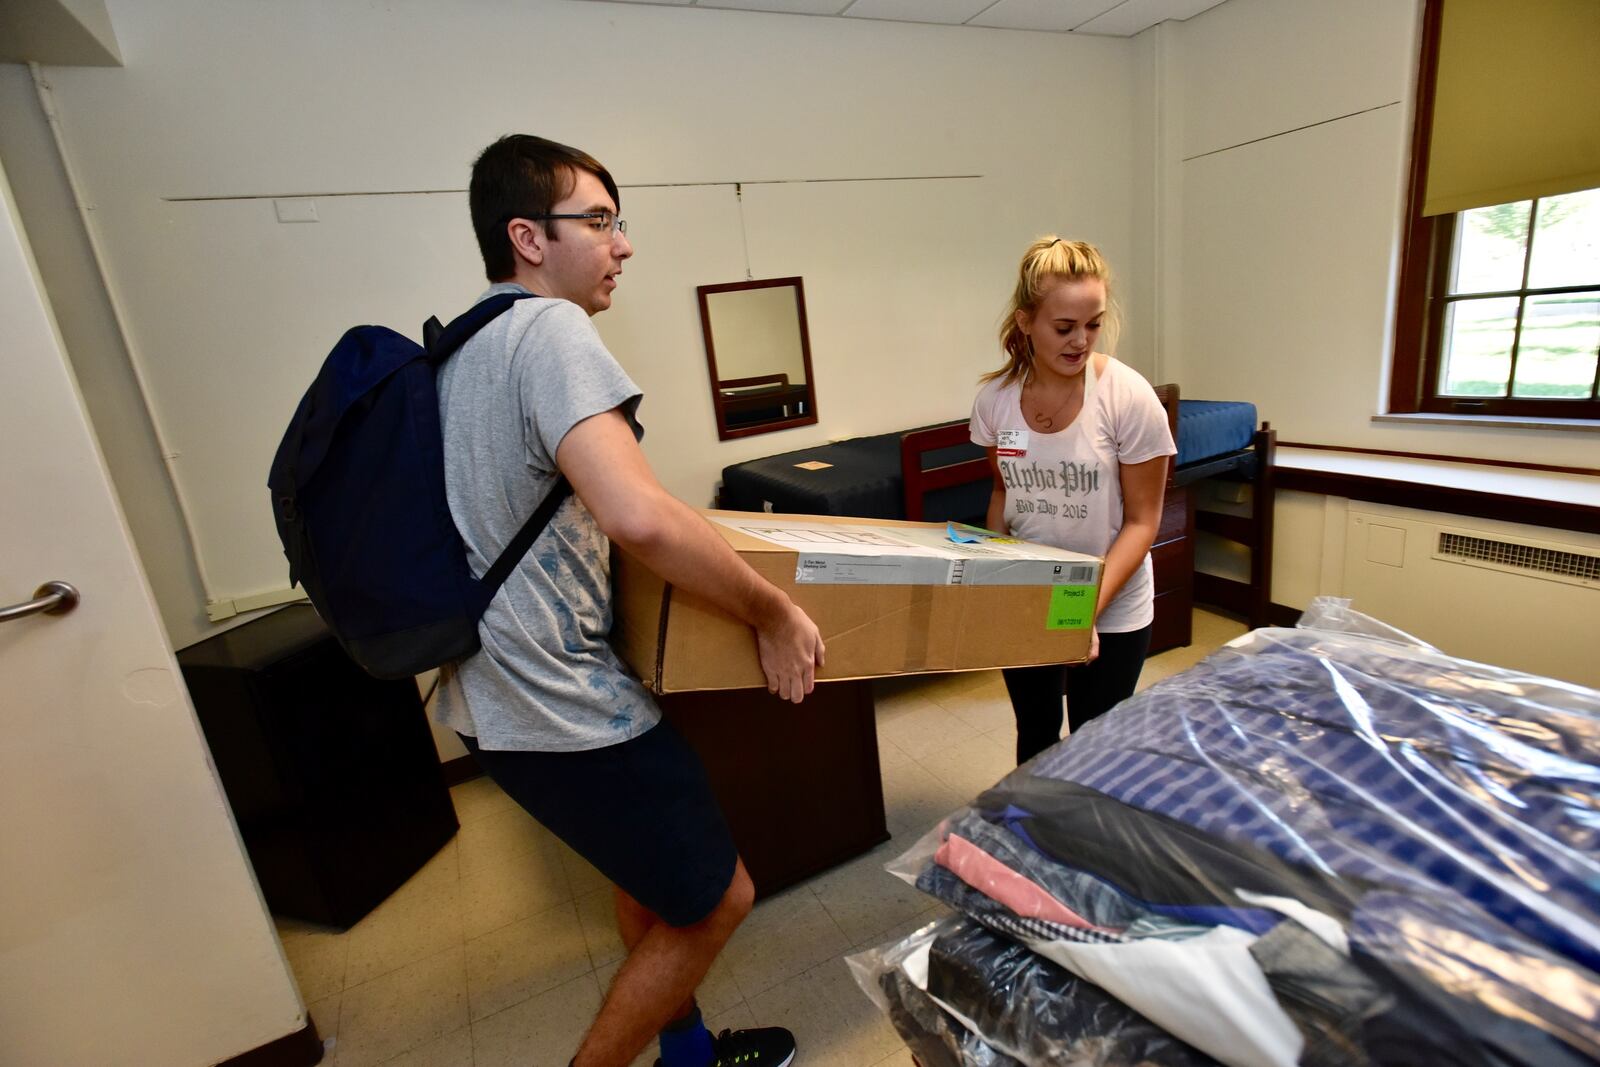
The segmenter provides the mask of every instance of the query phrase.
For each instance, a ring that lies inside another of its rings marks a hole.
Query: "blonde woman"
[[[988,449],[994,480],[986,521],[992,531],[1105,557],[1090,663],[1009,669],[1003,672],[1017,722],[1019,764],[1058,741],[1062,724],[1061,694],[1067,694],[1067,716],[1073,732],[1133,693],[1148,649],[1153,618],[1153,585],[1149,552],[1159,526],[1168,459],[1176,451],[1163,410],[1150,384],[1138,372],[1095,348],[1103,328],[1113,321],[1110,270],[1095,246],[1050,235],[1033,242],[1022,259],[1016,287],[999,333],[1006,365],[985,376],[971,416],[971,440]]]

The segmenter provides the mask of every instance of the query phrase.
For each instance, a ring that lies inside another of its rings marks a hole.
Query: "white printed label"
[[[1097,567],[1093,565],[1056,565],[1052,568],[1053,574],[1052,584],[1080,585],[1093,584],[1096,580]]]
[[[996,445],[998,455],[1005,456],[1021,456],[1026,455],[1029,442],[1029,432],[1025,430],[1008,429],[998,431]]]

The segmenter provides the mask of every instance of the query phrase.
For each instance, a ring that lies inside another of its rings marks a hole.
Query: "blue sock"
[[[711,1035],[704,1025],[697,1003],[688,1014],[672,1023],[658,1034],[661,1057],[661,1067],[707,1067],[712,1061],[714,1050]]]

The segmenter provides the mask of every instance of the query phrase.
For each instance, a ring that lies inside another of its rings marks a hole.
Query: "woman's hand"
[[[1091,641],[1087,657],[1085,661],[1086,664],[1094,662],[1098,657],[1100,649],[1100,644],[1097,626],[1092,626],[1091,631]]]

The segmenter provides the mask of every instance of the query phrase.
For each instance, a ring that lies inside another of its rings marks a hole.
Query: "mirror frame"
[[[802,278],[797,276],[698,286],[697,293],[718,436],[723,441],[818,423],[816,390],[809,342],[809,334]],[[723,293],[777,287],[793,287],[809,408],[805,414],[749,426],[729,427],[728,414],[732,405],[721,388],[728,385],[758,385],[775,376],[721,380],[717,368],[708,296]]]

